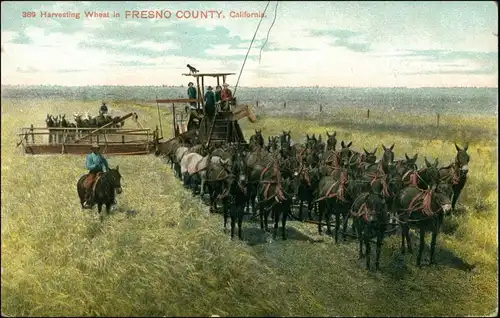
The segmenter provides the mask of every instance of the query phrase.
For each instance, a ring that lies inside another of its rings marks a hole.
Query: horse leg
[[[437,223],[434,227],[432,231],[431,243],[430,250],[430,264],[432,265],[436,263],[435,260],[435,250],[438,232],[439,230],[439,223]]]
[[[303,209],[303,201],[301,197],[299,200],[299,217],[300,221],[304,221],[303,214],[302,215]]]
[[[264,210],[264,229],[267,233],[269,230],[268,226],[269,214],[270,214],[272,209],[273,209],[273,206],[269,207],[265,207]]]
[[[378,229],[377,241],[376,250],[376,258],[375,269],[378,270],[379,270],[380,260],[381,250],[383,242],[384,236],[384,229]]]
[[[333,213],[336,213],[336,210],[334,209],[334,205],[331,201],[327,201],[326,206],[326,212],[325,219],[326,223],[327,231],[326,230],[327,235],[332,235],[331,226],[331,218]]]
[[[276,239],[277,233],[279,226],[279,220],[282,204],[275,204],[272,209],[274,220],[273,239]]]
[[[406,229],[406,225],[401,225],[401,254],[406,254],[406,243],[405,245],[406,239],[405,233]]]
[[[264,210],[262,202],[260,202],[259,207],[259,214],[260,224],[261,230],[264,230]]]
[[[252,214],[255,218],[257,214],[256,200],[257,196],[257,189],[255,186],[252,191],[252,193],[250,197],[250,201],[252,209]]]
[[[205,179],[205,175],[204,173],[200,173],[201,183],[200,188],[201,186],[200,193],[200,197],[202,200],[204,195]]]
[[[224,223],[224,230],[228,229],[227,228],[227,224],[229,215],[229,207],[225,199],[224,200],[223,207]]]
[[[363,229],[362,227],[363,225],[361,220],[356,218],[354,222],[356,225],[358,237],[359,245],[359,259],[362,259],[363,257],[363,242],[364,244],[363,237]]]
[[[312,198],[309,198],[308,203],[308,217],[311,221],[313,219],[312,214],[312,212],[311,212],[313,208],[315,208],[317,213],[317,209],[316,206],[313,202]]]
[[[237,208],[238,226],[238,236],[240,240],[243,240],[242,235],[242,227],[244,212],[245,206],[243,205],[238,205]]]
[[[105,204],[106,208],[106,213],[109,214],[111,210],[111,205],[113,204],[109,203],[107,203]]]
[[[457,185],[453,186],[452,204],[452,211],[455,212],[456,210],[456,204],[460,195],[462,188]]]
[[[339,209],[337,209],[333,212],[335,212],[335,223],[336,221],[335,228],[335,242],[338,243],[339,235],[341,229],[340,218],[340,213]]]
[[[342,216],[343,216],[342,233],[342,240],[345,241],[346,239],[347,227],[349,219],[349,215],[348,211],[343,211]]]
[[[421,266],[422,257],[424,248],[425,246],[425,235],[426,233],[424,225],[422,225],[424,224],[420,225],[420,237],[419,250],[417,258],[417,266]]]
[[[409,226],[406,229],[405,234],[406,242],[408,253],[413,254],[413,247],[410,235]]]
[[[289,212],[291,208],[291,204],[287,204],[282,210],[282,236],[283,240],[287,240],[286,229],[286,224]]]
[[[231,239],[235,238],[234,237],[236,224],[237,211],[237,208],[233,205],[232,204],[229,208],[230,213],[231,231]]]
[[[369,270],[370,270],[371,249],[371,243],[370,236],[366,234],[365,233],[364,238],[366,249],[366,269]]]
[[[102,210],[102,205],[103,205],[102,203],[98,203],[98,212],[100,219],[101,223],[102,222],[104,218]]]
[[[325,212],[325,201],[323,200],[318,203],[319,207],[318,220],[318,234],[321,235],[323,234],[322,221],[323,216]]]

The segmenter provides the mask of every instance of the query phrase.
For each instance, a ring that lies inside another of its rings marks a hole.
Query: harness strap
[[[431,216],[435,213],[433,212],[431,206],[432,200],[433,190],[421,190],[421,192],[411,200],[407,211],[410,213],[415,211],[417,210],[421,210],[424,215],[427,216]],[[417,205],[417,201],[421,201],[421,204]]]
[[[315,202],[318,202],[323,200],[327,198],[333,198],[337,197],[339,200],[344,201],[345,187],[345,183],[347,182],[347,178],[345,177],[345,173],[342,172],[340,176],[340,180],[338,180],[331,185],[324,196],[317,199]],[[338,189],[336,193],[331,193],[331,192],[336,185],[338,185]]]

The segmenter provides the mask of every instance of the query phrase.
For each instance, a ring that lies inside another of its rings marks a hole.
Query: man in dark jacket
[[[196,99],[197,97],[197,92],[195,87],[194,89],[194,84],[191,82],[188,83],[188,87],[187,94],[189,99]],[[190,102],[191,107],[192,109],[196,109],[197,102]]]
[[[205,112],[210,118],[214,116],[215,114],[215,95],[211,86],[208,86],[207,91],[204,98],[205,100]]]
[[[100,108],[100,114],[105,115],[107,114],[108,110],[108,109],[107,105],[103,102]]]

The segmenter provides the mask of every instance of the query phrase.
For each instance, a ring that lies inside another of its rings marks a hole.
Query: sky
[[[493,1],[401,2],[335,2],[331,1],[313,2],[250,1],[246,2],[135,2],[131,1],[113,2],[55,2],[3,1],[1,5],[1,85],[60,85],[75,86],[98,85],[186,85],[192,78],[180,75],[188,71],[186,64],[192,65],[202,72],[230,72],[238,74],[226,79],[229,85],[234,86],[260,19],[254,16],[239,19],[235,14],[264,12],[267,4],[267,10],[256,35],[238,85],[246,87],[318,86],[329,87],[498,87],[498,9]],[[88,12],[108,13],[109,17],[85,17]],[[147,11],[162,12],[164,18],[149,18]],[[66,13],[71,17],[46,17],[47,13]]]

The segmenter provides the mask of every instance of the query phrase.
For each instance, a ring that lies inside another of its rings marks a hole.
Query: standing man
[[[106,104],[104,103],[106,102],[103,102],[100,108],[100,114],[105,115],[107,114],[108,110],[108,108]]]
[[[205,114],[211,118],[214,117],[215,113],[215,95],[211,86],[208,86],[207,91],[205,94],[204,98],[205,100]]]
[[[233,99],[231,90],[228,87],[230,86],[226,83],[224,83],[223,86],[224,87],[222,91],[221,92],[221,98],[224,111],[225,110],[229,110],[229,107],[230,103]]]
[[[109,166],[107,161],[100,152],[100,146],[97,144],[93,144],[91,147],[91,152],[86,157],[85,165],[89,172],[85,180],[83,185],[86,190],[86,200],[84,204],[84,208],[91,208],[93,205],[93,186],[96,179],[98,173],[105,172],[109,170]]]
[[[215,96],[215,100],[216,104],[220,102],[221,101],[221,97],[222,87],[219,85],[216,86]]]
[[[195,87],[194,86],[193,82],[189,82],[188,85],[187,94],[189,99],[197,99],[197,92]],[[197,103],[195,102],[190,102],[191,109],[197,109]]]

